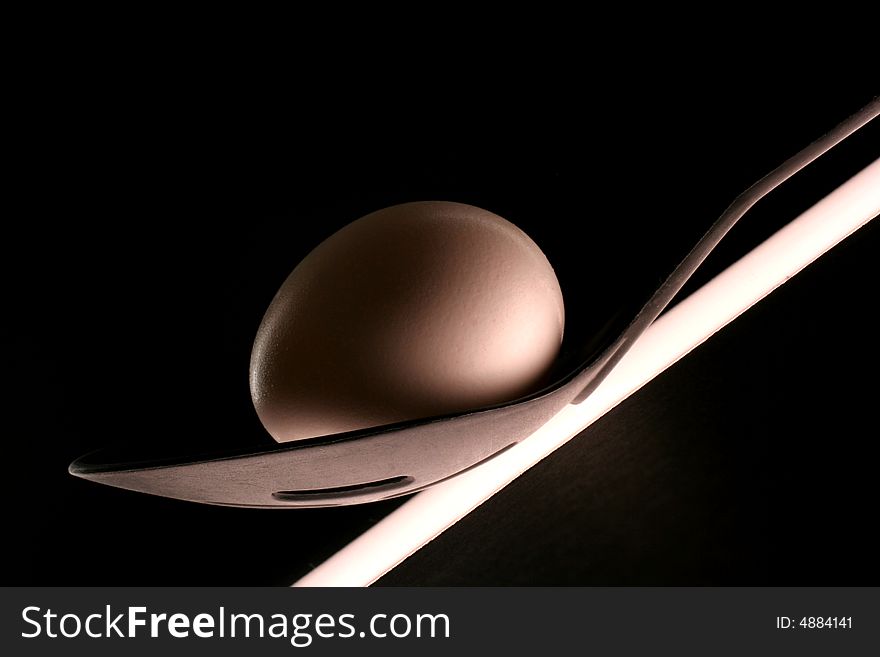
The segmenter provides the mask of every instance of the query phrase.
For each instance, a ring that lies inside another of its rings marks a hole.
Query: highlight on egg
[[[533,392],[541,386],[560,349],[564,327],[563,295],[552,267],[538,246],[522,230],[495,214],[473,206],[449,202],[416,202],[397,205],[373,212],[349,224],[321,243],[296,266],[274,297],[258,329],[250,362],[250,391],[259,419],[276,441],[284,442],[464,411],[510,401]]]

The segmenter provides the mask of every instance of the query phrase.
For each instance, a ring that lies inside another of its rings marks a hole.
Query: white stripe
[[[786,281],[880,213],[880,163],[879,159],[657,320],[632,347],[601,385],[582,404],[568,407],[524,441],[481,466],[415,496],[300,580],[293,586],[362,586],[369,585],[474,509],[529,468],[554,451]]]

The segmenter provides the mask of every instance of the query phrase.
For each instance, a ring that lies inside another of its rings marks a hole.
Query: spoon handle
[[[590,368],[578,376],[584,380],[576,383],[573,387],[583,386],[571,403],[576,404],[582,402],[605,377],[638,338],[656,319],[735,224],[759,201],[780,185],[874,119],[880,114],[880,97],[878,97],[823,136],[791,157],[740,194],[726,209],[656,291],[617,340],[611,344],[599,359],[599,368]]]

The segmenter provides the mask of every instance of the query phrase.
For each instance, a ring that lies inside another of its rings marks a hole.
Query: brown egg
[[[416,202],[381,209],[351,223],[320,244],[293,270],[274,298],[259,327],[251,356],[250,383],[252,398],[261,422],[277,441],[283,442],[461,411],[511,400],[534,391],[558,355],[564,327],[563,296],[551,265],[536,244],[517,227],[495,214],[472,206],[448,202]]]

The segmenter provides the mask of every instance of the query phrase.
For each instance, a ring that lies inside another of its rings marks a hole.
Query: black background
[[[262,314],[281,282],[303,255],[336,229],[371,210],[407,200],[447,199],[483,206],[520,225],[543,247],[562,280],[571,339],[616,297],[658,282],[738,192],[871,99],[871,94],[822,85],[732,94],[736,78],[671,80],[657,72],[657,77],[612,84],[590,80],[570,90],[563,85],[458,88],[451,82],[375,90],[345,89],[325,103],[298,88],[283,105],[230,95],[204,96],[199,88],[69,84],[67,76],[52,81],[58,102],[34,105],[29,147],[20,153],[12,182],[25,200],[4,228],[4,370],[10,563],[5,579],[14,584],[287,584],[400,503],[330,510],[284,511],[213,508],[115,490],[69,477],[66,465],[81,453],[118,441],[176,447],[240,445],[268,440],[252,409],[246,380],[250,348]],[[754,448],[786,436],[785,428],[757,419],[749,423],[749,436],[727,452],[695,450],[722,472],[739,471],[745,458],[764,474],[762,493],[771,507],[784,491],[821,482],[823,514],[800,513],[798,522],[833,522],[789,554],[788,583],[804,572],[810,583],[877,583],[874,559],[839,532],[866,519],[876,500],[871,490],[845,486],[877,457],[866,430],[831,455],[836,468],[824,468],[837,412],[802,403],[826,418],[806,434],[788,437],[795,449],[760,459]],[[744,569],[721,569],[695,538],[707,531],[699,515],[663,535],[664,550],[641,570],[571,570],[571,578],[512,562],[492,575],[492,583],[776,583],[780,576],[770,563],[752,559]],[[876,130],[791,187],[782,201],[771,201],[711,261],[708,276],[876,156]],[[557,533],[541,524],[545,540],[534,545],[563,570],[590,540],[589,523]],[[789,355],[821,366],[850,329],[868,338],[869,329],[857,326],[827,338],[808,331],[776,338],[795,345]],[[750,536],[773,521],[753,515],[751,501],[725,515],[716,537]],[[846,308],[871,302],[852,280],[815,278],[815,286],[830,286]],[[776,406],[800,410],[802,388],[780,386],[774,402],[758,404],[762,419]],[[792,548],[782,529],[761,534],[768,543],[726,542],[746,552]],[[706,417],[726,413],[717,397],[702,395],[698,411]],[[549,505],[559,504],[555,474],[542,483]],[[478,545],[494,532],[489,518],[468,538]],[[678,552],[701,566],[688,570],[661,556]],[[687,500],[671,501],[665,511],[687,515]],[[481,582],[463,566],[453,583]],[[524,529],[534,522],[531,509],[516,519]],[[419,571],[408,570],[408,583],[421,583]],[[763,342],[766,336],[755,330],[745,339]],[[847,355],[863,371],[864,356]],[[444,566],[432,563],[424,581]]]

